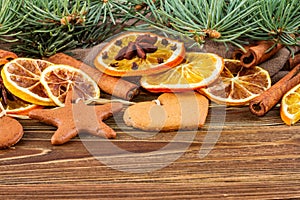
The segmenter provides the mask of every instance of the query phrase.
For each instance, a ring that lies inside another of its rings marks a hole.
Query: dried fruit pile
[[[186,52],[185,48],[184,41],[171,39],[152,33],[145,33],[127,32],[109,41],[107,45],[103,48],[95,59],[95,66],[104,73],[107,73],[114,76],[141,76],[140,83],[142,87],[151,92],[161,93],[162,92],[174,92],[199,91],[213,101],[224,104],[241,106],[246,104],[252,99],[260,94],[271,86],[271,81],[268,72],[257,66],[250,68],[246,68],[240,65],[238,61],[225,59],[225,65],[223,58],[213,53],[193,52]],[[147,45],[151,51],[143,51]]]
[[[14,95],[25,101],[38,105],[47,106],[53,106],[55,105],[62,106],[67,92],[72,88],[76,91],[80,98],[87,100],[94,98],[99,98],[100,94],[98,86],[91,78],[82,71],[69,66],[61,65],[56,65],[45,60],[26,58],[18,58],[6,63],[1,71],[1,75],[5,87]]]

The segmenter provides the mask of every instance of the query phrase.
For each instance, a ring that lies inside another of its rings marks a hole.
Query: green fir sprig
[[[250,5],[246,4],[248,0],[233,0],[229,1],[223,0],[184,0],[179,1],[171,0],[160,0],[159,7],[151,1],[148,0],[147,2],[152,12],[152,18],[149,19],[140,15],[139,17],[152,26],[169,32],[175,34],[182,34],[194,38],[197,42],[202,43],[207,39],[210,39],[219,42],[228,42],[233,43],[239,47],[242,42],[241,37],[251,30],[256,22],[250,22],[251,14],[257,10],[260,4],[254,2]]]
[[[189,37],[201,44],[207,40],[211,40],[225,44],[230,43],[240,47],[252,40],[271,40],[287,46],[299,45],[300,8],[297,0],[24,0],[20,1],[6,0],[0,0],[1,5],[0,16],[0,41],[19,41],[13,50],[19,53],[32,56],[50,56],[58,52],[78,48],[90,47],[102,42],[120,31],[129,29],[143,31],[150,27],[154,27],[169,35]]]
[[[135,4],[124,0],[115,1],[111,0],[91,0],[87,1],[81,0],[75,0],[71,1],[67,0],[23,0],[24,5],[19,13],[19,16],[27,15],[23,24],[19,29],[23,32],[17,38],[21,41],[14,50],[17,52],[39,56],[51,56],[57,52],[69,49],[88,47],[99,43],[119,30],[124,26],[130,26],[132,23],[127,22],[132,18],[127,17],[127,13],[134,9]]]
[[[86,16],[89,21],[91,21],[91,24],[88,29],[84,29],[84,31],[78,36],[76,40],[80,43],[81,47],[88,47],[99,43],[121,31],[126,27],[134,26],[139,20],[137,18],[133,17],[136,13],[135,6],[140,4],[141,0],[90,0],[89,11]],[[128,13],[133,13],[133,15],[129,15]]]
[[[86,3],[82,4],[82,1],[78,0],[74,1],[60,0],[43,0],[45,1],[37,0],[24,0],[24,4],[21,9],[19,14],[20,16],[27,15],[23,24],[18,28],[23,32],[18,37],[20,44],[18,44],[14,50],[19,53],[24,53],[34,55],[48,56],[65,49],[75,48],[78,42],[72,38],[79,33],[78,26],[83,26],[87,24],[85,18],[86,12]]]
[[[208,39],[213,40],[217,42],[230,43],[240,47],[246,42],[253,40],[273,40],[275,44],[280,43],[286,46],[299,45],[300,8],[298,0],[178,0],[161,0],[154,3],[150,0],[146,1],[152,14],[146,17],[138,14],[138,17],[148,24],[137,28],[142,30],[149,26],[154,27],[160,30],[174,34],[185,35],[195,39],[198,43],[203,43]]]
[[[250,38],[257,40],[272,40],[276,43],[279,43],[288,46],[295,45],[299,45],[299,37],[300,29],[299,31],[300,23],[300,11],[299,0],[256,0],[254,1],[259,3],[260,5],[256,11],[251,18],[252,22],[256,22],[255,27],[246,35]],[[254,0],[249,0],[250,5]]]
[[[18,40],[14,37],[20,33],[20,32],[16,30],[22,22],[24,18],[25,17],[16,18],[16,17],[21,5],[12,0],[0,0],[0,40],[4,42],[14,42]]]

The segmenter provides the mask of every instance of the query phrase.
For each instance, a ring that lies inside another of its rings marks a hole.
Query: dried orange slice
[[[249,101],[259,95],[264,91],[268,89],[271,85],[271,80],[268,72],[265,70],[257,66],[250,68],[244,68],[238,60],[223,59],[225,62],[225,66],[220,76],[214,83],[210,84],[207,88],[203,88],[198,91],[203,93],[211,100],[217,103],[221,104],[225,104],[231,106],[240,106],[248,104]]]
[[[15,115],[22,115],[26,116],[32,110],[36,109],[43,108],[43,106],[38,105],[27,102],[20,99],[16,99],[18,100],[7,100],[7,105],[3,105],[6,113],[8,114]]]
[[[100,90],[97,84],[94,80],[81,70],[67,65],[52,65],[47,68],[42,72],[40,80],[50,98],[54,101],[56,105],[60,106],[64,106],[65,98],[67,93],[71,88],[75,92],[78,97],[84,100],[94,99],[100,97]]]
[[[298,84],[287,92],[283,97],[281,101],[280,114],[282,120],[288,125],[292,125],[299,121],[300,119],[300,84]]]
[[[23,100],[34,104],[47,106],[54,105],[53,101],[49,98],[43,86],[40,82],[40,76],[43,70],[54,64],[43,60],[27,58],[17,58],[4,65],[1,74],[5,87],[13,94]]]
[[[156,73],[161,72],[177,65],[184,59],[185,52],[184,43],[152,33],[136,32],[127,32],[111,40],[98,54],[94,61],[95,66],[101,71],[112,76],[136,76]]]
[[[1,66],[18,57],[15,53],[8,51],[0,49],[0,66]]]
[[[141,77],[141,86],[148,90],[152,92],[176,92],[189,90],[193,90],[199,88],[204,87],[211,83],[218,78],[223,69],[224,65],[223,58],[215,54],[210,53],[190,52],[185,54],[185,58],[183,62],[177,66],[165,71],[158,74],[149,75]]]

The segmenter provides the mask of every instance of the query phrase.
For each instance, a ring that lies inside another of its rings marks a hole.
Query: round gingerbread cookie
[[[0,118],[0,149],[2,149],[10,147],[14,145],[22,138],[23,134],[24,134],[22,125],[15,119],[7,116],[3,116],[5,117]]]

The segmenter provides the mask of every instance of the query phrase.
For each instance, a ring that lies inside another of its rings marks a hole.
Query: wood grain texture
[[[222,115],[212,116],[212,110],[218,106],[212,105],[205,126],[197,131],[193,140],[189,141],[190,132],[183,132],[184,136],[175,142],[170,148],[162,149],[175,138],[178,132],[160,133],[143,132],[126,126],[122,120],[122,112],[105,122],[118,132],[117,139],[108,142],[100,138],[88,135],[81,135],[61,146],[53,146],[49,141],[56,128],[44,125],[34,120],[20,120],[24,127],[25,133],[21,141],[13,148],[0,151],[0,191],[1,199],[102,199],[227,199],[300,199],[300,123],[290,127],[283,124],[279,116],[279,107],[274,108],[264,117],[256,117],[250,113],[248,107],[236,108],[226,108]],[[208,132],[213,133],[221,133],[217,143],[205,158],[199,158],[199,150],[204,143],[204,139]],[[116,154],[106,145],[111,142],[119,148],[133,153],[131,154]],[[177,154],[181,155],[177,160],[159,169],[151,171],[152,166],[163,166],[167,160]],[[139,164],[139,155],[147,155],[142,153],[158,158],[155,163],[150,160]],[[110,167],[101,161],[100,156],[116,160]],[[143,93],[135,101],[150,100],[156,98]],[[133,169],[150,169],[150,172],[132,173]],[[215,116],[225,120],[224,123],[216,123]],[[101,149],[101,155],[94,155],[90,152]],[[187,150],[181,150],[186,146]]]

